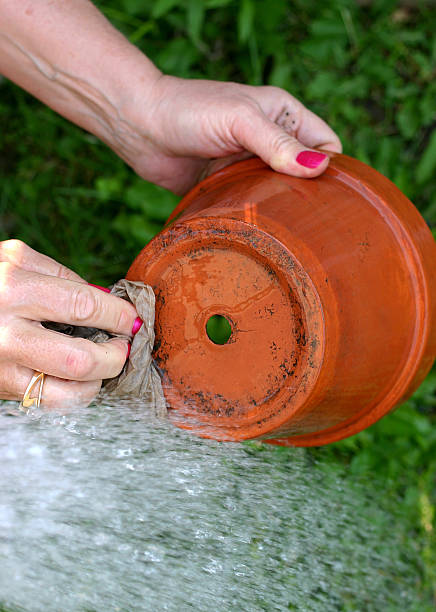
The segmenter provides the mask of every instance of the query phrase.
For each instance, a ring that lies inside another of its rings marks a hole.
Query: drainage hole
[[[207,335],[212,342],[216,344],[222,345],[227,343],[232,333],[232,329],[230,323],[226,317],[222,315],[213,315],[208,319],[206,326],[206,331]]]

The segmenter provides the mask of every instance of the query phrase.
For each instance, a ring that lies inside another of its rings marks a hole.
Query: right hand
[[[103,379],[115,377],[120,373],[127,358],[129,343],[119,337],[100,344],[81,338],[73,338],[61,333],[46,329],[40,324],[43,320],[103,329],[112,333],[130,336],[137,313],[132,304],[93,287],[75,273],[48,257],[37,252],[17,239],[0,242],[0,399],[21,401],[24,393],[35,371],[45,372],[46,376],[41,403],[43,409],[60,409],[66,406],[89,404],[99,391]]]

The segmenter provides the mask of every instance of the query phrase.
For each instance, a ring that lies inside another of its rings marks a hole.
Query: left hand
[[[179,194],[184,194],[202,178],[221,167],[254,154],[259,156],[276,171],[300,177],[311,178],[321,174],[328,166],[328,156],[312,149],[317,148],[333,152],[341,152],[342,148],[338,137],[326,123],[285,90],[270,86],[257,87],[228,82],[183,79],[163,75],[153,83],[152,90],[142,97],[140,88],[123,108],[123,129],[118,140],[108,143],[141,177]]]
[[[328,156],[313,148],[334,152],[341,152],[340,141],[331,128],[290,94],[279,88],[269,86],[255,87],[238,83],[182,79],[162,74],[143,53],[111,26],[90,0],[65,0],[61,2],[22,0],[0,1],[0,71],[63,115],[103,140],[142,177],[182,195],[202,178],[220,167],[253,154],[260,157],[276,171],[310,179],[320,174],[328,167]]]

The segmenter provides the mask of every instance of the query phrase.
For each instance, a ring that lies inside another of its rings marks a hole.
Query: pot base
[[[256,438],[266,435],[283,420],[283,411],[289,419],[305,402],[313,387],[323,360],[324,335],[322,310],[318,295],[309,277],[289,251],[273,237],[240,220],[207,217],[185,221],[183,225],[173,227],[154,242],[146,277],[153,279],[156,296],[156,341],[154,357],[163,374],[163,389],[172,409],[170,418],[179,425],[222,440],[236,440]],[[231,326],[230,338],[222,344],[215,343],[208,337],[207,324],[216,315],[224,317]]]
[[[377,421],[414,391],[430,369],[436,354],[436,280],[434,272],[436,249],[432,235],[416,209],[389,180],[359,161],[337,154],[324,174],[312,181],[275,173],[258,159],[247,160],[221,170],[198,185],[182,200],[162,232],[146,246],[129,269],[128,280],[141,280],[151,285],[156,293],[156,341],[154,357],[162,372],[164,389],[173,422],[200,435],[223,440],[265,439],[276,444],[303,446],[323,445],[354,434]],[[224,317],[231,330],[221,345],[208,336],[208,322],[216,315]]]

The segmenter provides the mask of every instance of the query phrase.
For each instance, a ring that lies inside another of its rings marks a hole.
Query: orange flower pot
[[[322,445],[350,436],[374,423],[414,391],[432,366],[436,352],[436,246],[430,231],[414,206],[390,181],[371,168],[348,156],[334,155],[327,171],[316,179],[307,180],[276,173],[258,159],[250,159],[221,170],[200,183],[180,203],[161,233],[144,248],[129,269],[128,279],[148,282],[156,293],[156,340],[154,358],[162,371],[164,391],[171,408],[169,417],[179,426],[191,429],[202,436],[225,440],[266,439],[275,443],[299,446]],[[214,344],[205,328],[213,315],[222,315],[231,326],[231,337],[223,344]]]

